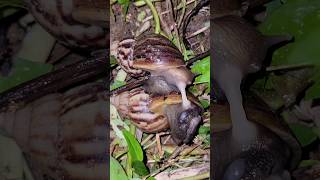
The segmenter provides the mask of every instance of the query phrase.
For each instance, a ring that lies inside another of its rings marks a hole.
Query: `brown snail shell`
[[[125,39],[119,43],[117,60],[119,65],[128,73],[133,76],[142,76],[141,71],[135,72],[138,70],[149,71],[160,71],[166,69],[181,67],[185,66],[182,54],[176,47],[173,43],[163,36],[155,34],[140,35],[136,40],[132,39]]]
[[[179,127],[172,127],[177,125],[176,121],[179,121],[179,117],[181,112],[185,112],[189,114],[181,107],[182,101],[181,95],[175,92],[165,95],[158,96],[154,96],[147,94],[143,88],[137,88],[132,90],[124,92],[118,95],[111,97],[111,102],[116,108],[122,117],[128,118],[140,129],[145,132],[150,133],[154,133],[163,131],[169,129],[181,128]],[[198,110],[201,106],[197,99],[192,96],[187,97],[192,100],[192,105],[190,109],[195,111],[193,116],[200,116],[201,110]],[[180,136],[179,134],[177,135],[172,135],[175,141],[179,144],[184,141],[175,136]],[[195,120],[197,124],[189,128],[194,128],[201,122],[196,120]],[[188,124],[189,119],[183,119],[187,121],[182,124]],[[174,134],[176,132],[170,131]]]
[[[25,0],[25,1],[30,12],[35,18],[38,23],[44,27],[44,28],[61,42],[69,46],[74,47],[86,48],[89,47],[106,47],[108,39],[106,31],[109,25],[107,21],[109,10],[109,2],[102,0],[54,0],[49,1],[43,0]]]
[[[108,116],[105,108],[107,105],[106,101],[103,97],[103,91],[100,85],[90,84],[90,85],[76,88],[62,94],[51,94],[38,99],[21,108],[11,112],[4,112],[0,114],[0,128],[4,129],[17,143],[21,148],[33,173],[35,180],[44,180],[51,179],[55,180],[66,179],[97,179],[101,180],[109,178],[106,171],[108,159],[108,155],[106,155],[107,141]]]
[[[163,36],[155,34],[151,34],[149,35],[143,35],[138,37],[135,44],[134,48],[133,59],[134,59],[133,68],[142,69],[148,71],[160,71],[166,69],[175,68],[185,66],[185,61],[184,63],[183,57],[181,53],[173,43]]]
[[[159,103],[156,99],[151,101],[151,97],[140,88],[138,88],[120,94],[116,96],[111,97],[111,102],[118,110],[122,117],[130,118],[134,124],[144,132],[153,133],[165,130],[169,128],[169,122],[163,114],[164,113],[154,109],[159,107]]]
[[[180,51],[175,47],[173,43],[163,36],[155,34],[147,34],[147,35],[138,36],[137,40],[127,39],[119,43],[118,54],[117,60],[120,66],[128,73],[133,76],[141,76],[145,75],[145,72],[149,72],[153,76],[159,76],[163,77],[168,84],[171,84],[177,87],[181,93],[183,104],[186,109],[190,106],[190,102],[187,98],[185,89],[187,85],[191,83],[194,77],[193,73],[186,67],[183,57]],[[152,92],[155,93],[160,93],[158,92]]]

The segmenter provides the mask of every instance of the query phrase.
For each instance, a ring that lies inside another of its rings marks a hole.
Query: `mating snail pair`
[[[140,87],[127,92],[122,93],[116,96],[111,97],[111,102],[118,110],[122,116],[128,117],[142,130],[149,133],[162,131],[166,129],[170,128],[172,137],[177,144],[185,143],[189,143],[194,136],[201,121],[201,115],[202,109],[200,103],[193,97],[186,92],[186,86],[192,82],[194,76],[190,70],[185,65],[181,52],[175,47],[173,43],[163,36],[154,34],[150,34],[140,36],[135,40],[131,39],[127,39],[119,43],[117,60],[120,66],[133,77],[145,76],[147,73],[151,73],[149,79],[145,82],[143,87]]]
[[[249,107],[247,103],[243,103],[241,88],[242,81],[249,73],[253,73],[260,70],[269,48],[281,42],[289,41],[292,38],[288,36],[264,36],[251,24],[243,17],[249,7],[256,5],[259,1],[249,1],[245,8],[241,4],[244,2],[240,0],[218,0],[212,1],[211,38],[211,55],[212,59],[211,68],[213,75],[212,81],[217,83],[224,93],[229,103],[229,109],[224,109],[224,112],[229,110],[232,127],[226,130],[213,132],[213,165],[212,173],[214,179],[232,180],[245,179],[278,179],[286,180],[290,179],[290,175],[287,170],[292,170],[298,163],[301,153],[297,140],[293,137],[288,128],[281,125],[275,117],[269,116],[259,109],[260,105],[253,107]],[[220,120],[216,117],[218,113],[213,113],[213,123]],[[254,111],[262,116],[255,116],[251,111]],[[260,6],[266,1],[262,0]],[[215,107],[219,109],[219,105],[216,105]],[[269,110],[268,114],[273,114]]]

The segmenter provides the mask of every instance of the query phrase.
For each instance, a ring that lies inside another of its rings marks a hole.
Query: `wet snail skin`
[[[190,100],[187,99],[186,86],[192,83],[194,75],[186,66],[181,53],[173,43],[162,35],[152,34],[145,34],[133,39],[128,39],[124,40],[119,43],[117,59],[120,66],[129,74],[134,77],[145,76],[146,72],[150,73],[150,79],[148,91],[152,91],[153,94],[166,94],[174,90],[179,90],[182,97],[183,107],[186,109],[190,108],[191,104]]]
[[[299,146],[288,130],[283,130],[279,124],[273,126],[275,119],[271,118],[267,121],[262,117],[254,117],[248,112],[248,108],[244,106],[241,88],[242,80],[249,74],[259,71],[262,67],[263,62],[270,47],[280,43],[289,41],[293,38],[287,35],[281,36],[264,36],[250,23],[243,17],[245,10],[265,1],[246,1],[250,4],[243,4],[243,1],[231,0],[211,1],[211,9],[212,15],[210,23],[211,27],[211,70],[213,75],[212,82],[216,82],[218,86],[224,94],[228,102],[229,108],[225,109],[225,112],[229,111],[229,115],[225,113],[225,116],[230,117],[231,127],[226,130],[213,132],[213,160],[214,166],[212,174],[214,179],[236,180],[239,179],[288,179],[288,174],[286,170],[289,170],[288,165],[292,157],[299,158]],[[214,118],[213,123],[220,120],[215,118],[214,109],[211,116]]]
[[[135,125],[144,132],[149,133],[155,133],[164,131],[170,128],[170,134],[177,145],[188,144],[192,142],[199,125],[202,121],[201,115],[203,110],[195,97],[187,95],[191,102],[191,107],[188,109],[184,109],[181,96],[176,92],[172,92],[166,95],[153,95],[148,93],[141,87],[140,87],[119,94],[111,97],[111,104],[113,104],[123,118],[129,118],[132,122]]]

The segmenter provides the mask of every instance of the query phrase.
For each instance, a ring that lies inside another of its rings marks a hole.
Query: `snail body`
[[[189,95],[189,99],[191,99],[191,108],[186,110],[182,107],[182,99],[180,95],[176,92],[172,92],[166,95],[156,95],[149,94],[142,88],[136,88],[118,95],[111,97],[111,102],[117,109],[122,117],[126,117],[130,119],[135,125],[143,131],[149,133],[153,133],[171,129],[171,135],[174,141],[179,145],[182,143],[190,143],[190,142],[194,136],[198,126],[201,121],[201,115],[200,115],[202,111],[201,106],[197,100],[193,97]]]
[[[132,76],[142,76],[149,72],[151,77],[153,76],[164,82],[168,84],[167,87],[176,87],[181,93],[184,108],[186,109],[190,108],[191,104],[187,97],[186,88],[187,85],[191,84],[194,77],[193,73],[186,67],[183,57],[180,51],[175,47],[173,43],[166,38],[160,35],[152,34],[148,34],[140,36],[135,40],[131,39],[124,40],[119,43],[118,54],[117,60],[119,65],[128,73]],[[154,88],[152,93],[159,94],[163,94],[162,90]]]
[[[217,132],[214,136],[214,162],[214,179],[267,179],[273,176],[280,177],[285,176],[285,164],[294,156],[286,151],[293,150],[292,146],[285,146],[284,139],[279,138],[279,131],[271,131],[274,127],[268,127],[268,123],[276,120],[270,117],[268,122],[264,122],[260,124],[247,120],[254,119],[259,122],[264,117],[249,117],[248,110],[244,108],[242,95],[240,86],[243,80],[248,74],[256,72],[260,70],[269,48],[278,43],[291,40],[290,36],[265,36],[256,30],[256,28],[239,15],[234,14],[237,8],[241,8],[241,2],[236,0],[227,0],[219,2],[213,1],[213,8],[216,3],[221,10],[226,9],[226,14],[214,16],[211,20],[211,55],[212,59],[211,68],[213,72],[213,82],[216,82],[227,98],[229,105],[230,118],[232,122],[232,128],[227,131]],[[228,4],[222,4],[225,2],[234,3],[234,7]],[[230,152],[225,152],[232,147]],[[213,117],[218,116],[214,112]],[[259,1],[253,1],[257,4]]]
[[[211,52],[213,59],[212,63],[213,77],[225,94],[230,105],[230,111],[233,122],[234,137],[239,139],[239,141],[251,141],[256,132],[255,127],[247,120],[245,112],[242,105],[242,97],[240,87],[242,80],[247,74],[259,71],[265,58],[268,48],[277,43],[289,40],[290,37],[286,36],[280,36],[268,37],[264,36],[245,20],[238,16],[228,15],[211,20],[212,24],[212,33],[213,37],[211,43],[214,48],[212,48]],[[242,129],[248,129],[247,134],[242,133]]]
[[[288,170],[291,170],[298,165],[301,154],[300,145],[290,132],[289,128],[281,122],[279,118],[264,108],[257,108],[256,104],[245,103],[245,107],[248,118],[257,129],[257,134],[255,141],[239,146],[234,140],[231,128],[222,128],[219,125],[222,121],[230,123],[231,120],[228,114],[229,108],[227,104],[223,105],[215,105],[213,112],[215,116],[213,118],[214,123],[213,126],[214,131],[213,136],[213,143],[217,145],[213,147],[214,156],[213,157],[214,168],[213,179],[230,179],[234,180],[243,178],[244,179],[267,179],[273,177],[286,180],[288,175]],[[225,151],[226,147],[229,151]]]
[[[106,47],[108,37],[106,33],[109,25],[107,19],[109,11],[108,7],[109,3],[103,0],[93,0],[95,1],[87,0],[83,1],[79,0],[54,0],[49,2],[45,0],[25,0],[29,11],[35,18],[37,22],[62,43],[71,47],[81,48],[96,47],[102,48]]]

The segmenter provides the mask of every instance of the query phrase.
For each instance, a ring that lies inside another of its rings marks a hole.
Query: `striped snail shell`
[[[21,108],[14,111],[0,113],[0,128],[6,131],[9,136],[13,137],[16,142],[21,148],[33,173],[35,180],[46,180],[50,179],[54,180],[69,179],[91,179],[102,180],[108,178],[106,167],[107,169],[108,155],[106,154],[107,144],[107,114],[104,108],[108,105],[103,97],[103,85],[92,84],[90,85],[76,88],[64,93],[51,94],[38,99]]]
[[[25,1],[30,12],[35,18],[37,22],[41,25],[51,34],[57,39],[64,44],[73,47],[87,48],[88,47],[106,47],[108,37],[106,31],[109,25],[107,19],[109,11],[108,7],[109,3],[104,0],[49,0],[51,1],[43,0],[25,0]]]
[[[189,143],[192,139],[196,132],[197,128],[201,121],[200,113],[202,112],[201,106],[197,100],[193,97],[189,97],[192,101],[191,108],[186,110],[182,108],[182,99],[180,95],[174,92],[167,95],[157,96],[147,94],[143,88],[137,88],[132,90],[124,92],[118,95],[111,97],[111,102],[116,108],[122,117],[129,118],[132,122],[134,124],[143,131],[149,133],[154,133],[163,131],[169,128],[171,129],[171,135],[173,139],[179,146],[182,142]]]
[[[149,71],[162,70],[164,69],[181,67],[185,65],[182,54],[176,47],[173,43],[163,36],[155,34],[147,34],[139,36],[135,39],[125,39],[119,43],[117,60],[119,65],[128,73],[132,76],[139,76],[143,75],[142,71]]]
[[[190,107],[190,102],[187,98],[185,89],[188,84],[191,84],[194,77],[194,75],[186,66],[181,53],[173,43],[169,40],[163,36],[155,34],[148,34],[140,36],[135,40],[133,39],[127,39],[120,42],[119,44],[117,56],[118,64],[128,73],[132,76],[143,76],[146,72],[150,72],[151,76],[163,77],[166,83],[170,85],[174,85],[181,93],[184,108],[186,109]],[[151,93],[161,94],[158,90]]]
[[[142,88],[138,88],[120,94],[116,96],[111,97],[111,102],[118,110],[122,117],[130,118],[135,125],[143,131],[149,133],[154,133],[158,132],[163,131],[169,128],[169,124],[167,118],[160,112],[156,108],[160,105],[156,101],[152,100],[149,94],[145,93],[145,92]]]

